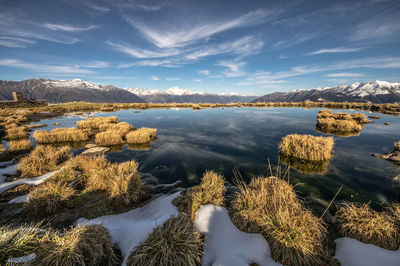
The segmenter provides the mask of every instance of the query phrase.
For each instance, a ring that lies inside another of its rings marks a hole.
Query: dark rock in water
[[[385,122],[384,125],[391,125],[391,123]]]
[[[380,117],[378,116],[368,116],[368,118],[375,119],[380,119]]]
[[[134,111],[134,113],[140,113],[142,111]]]
[[[389,153],[385,154],[380,154],[376,153],[372,154],[374,156],[378,158],[384,159],[392,162],[396,164],[400,164],[400,150],[398,142],[397,142],[393,151]]]
[[[166,166],[164,165],[160,165],[155,168],[158,170],[162,170],[166,169]]]

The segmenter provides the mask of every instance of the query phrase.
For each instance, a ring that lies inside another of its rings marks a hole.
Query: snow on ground
[[[27,195],[22,195],[12,199],[13,200],[8,201],[8,204],[23,203],[29,202],[31,198],[31,195],[29,194],[25,194]]]
[[[12,264],[16,263],[14,264],[19,264],[26,263],[36,258],[36,254],[35,253],[31,253],[31,254],[25,256],[12,258],[8,259],[7,262]]]
[[[169,195],[160,197],[152,201],[141,208],[137,208],[127,212],[115,215],[102,216],[91,220],[80,218],[76,223],[77,225],[88,224],[100,224],[108,230],[111,236],[113,243],[120,248],[122,257],[124,258],[122,265],[126,265],[126,263],[130,253],[142,242],[146,240],[148,236],[153,230],[155,228],[163,224],[172,216],[178,216],[178,211],[171,201],[181,193],[179,192]]]
[[[194,226],[199,232],[205,236],[205,240],[203,248],[204,253],[202,259],[202,266],[216,265],[223,266],[246,266],[255,263],[261,266],[280,265],[271,258],[270,249],[269,245],[263,236],[258,234],[245,233],[236,228],[230,219],[228,212],[225,208],[210,204],[206,205],[202,205],[196,213],[195,216]]]
[[[2,162],[3,164],[1,165],[6,167],[5,168],[1,168],[0,171],[0,187],[4,182],[5,184],[5,179],[6,177],[4,176],[5,174],[12,175],[16,174],[17,168],[18,165],[16,164],[12,164],[12,162],[13,161],[9,161],[7,162]],[[8,165],[9,166],[5,166],[10,162],[11,162],[12,165]]]
[[[9,165],[13,164],[13,163],[12,159],[11,161],[6,161],[0,162],[0,167],[8,166]]]
[[[5,182],[2,180],[3,182],[0,182],[0,194],[12,188],[23,184],[34,185],[38,185],[45,181],[47,179],[51,177],[60,171],[62,168],[59,169],[51,172],[50,172],[38,177],[30,178],[26,178],[20,179],[13,181],[9,182]]]
[[[336,249],[335,258],[340,262],[342,266],[377,266],[381,265],[390,266],[396,266],[400,265],[400,248],[395,251],[387,250],[377,246],[370,244],[363,243],[355,239],[346,237],[342,238],[335,239],[336,245]]]

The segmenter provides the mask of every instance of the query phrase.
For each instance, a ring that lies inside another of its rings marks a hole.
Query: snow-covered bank
[[[123,259],[122,265],[126,265],[127,260],[130,254],[141,242],[146,240],[148,236],[156,227],[160,226],[168,220],[172,216],[178,216],[178,211],[171,201],[181,193],[178,192],[171,195],[163,196],[154,200],[142,207],[120,214],[103,216],[90,220],[80,218],[76,223],[77,225],[88,224],[86,225],[96,224],[100,224],[108,230],[111,236],[113,243],[120,248]]]
[[[374,245],[370,244],[363,243],[355,239],[346,237],[342,238],[335,239],[336,245],[336,249],[335,258],[340,262],[342,266],[376,266],[380,265],[391,266],[396,266],[400,265],[400,248],[395,251],[388,250]]]
[[[51,172],[50,172],[38,177],[31,178],[27,178],[19,179],[14,181],[8,182],[0,182],[0,194],[10,189],[19,185],[25,184],[32,185],[38,185],[42,183],[47,179],[51,177],[60,171],[62,168],[59,169]]]
[[[202,258],[202,266],[212,265],[241,266],[249,265],[253,263],[264,266],[281,265],[273,260],[271,257],[269,243],[259,234],[252,234],[243,232],[236,228],[230,219],[228,212],[225,208],[209,204],[207,205],[202,205],[196,213],[195,218],[194,225],[199,232],[205,236],[205,240],[203,248],[204,254]]]
[[[1,186],[4,182],[5,184],[5,179],[6,177],[4,176],[5,174],[12,175],[16,174],[18,164],[12,164],[12,161],[8,161],[10,162],[1,162],[3,163],[2,166],[6,166],[5,168],[1,168],[0,171],[0,184]]]

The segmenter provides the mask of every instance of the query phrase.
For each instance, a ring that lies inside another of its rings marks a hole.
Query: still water
[[[199,183],[205,170],[214,170],[223,174],[228,181],[234,177],[232,170],[237,168],[245,179],[250,179],[255,176],[269,174],[268,159],[275,168],[279,160],[279,142],[285,135],[295,133],[303,134],[324,135],[315,130],[316,118],[319,109],[287,108],[226,108],[224,109],[204,109],[196,111],[189,109],[159,109],[141,110],[139,114],[131,110],[123,110],[111,113],[101,113],[94,116],[117,116],[120,122],[127,122],[136,127],[152,127],[157,128],[158,139],[148,147],[135,148],[127,145],[113,150],[106,155],[112,161],[123,161],[135,159],[140,163],[140,171],[151,174],[159,178],[162,183],[169,183],[179,180],[183,180],[183,186],[191,186]],[[387,200],[392,200],[398,197],[392,186],[392,179],[400,173],[400,169],[389,162],[373,157],[370,153],[385,153],[393,150],[393,143],[400,140],[400,117],[371,113],[365,115],[379,115],[381,119],[365,126],[360,135],[349,137],[333,136],[335,140],[333,157],[323,171],[302,171],[290,170],[290,183],[296,184],[296,189],[301,196],[313,196],[329,201],[342,184],[344,187],[338,198],[361,202],[370,202],[377,207]],[[75,117],[61,117],[53,119],[39,121],[48,125],[44,130],[49,130],[55,127],[72,127],[80,118]],[[349,112],[349,110],[335,110],[334,112]],[[54,126],[54,122],[59,122],[60,126]],[[77,154],[84,149],[76,149]],[[389,122],[389,127],[383,124]]]

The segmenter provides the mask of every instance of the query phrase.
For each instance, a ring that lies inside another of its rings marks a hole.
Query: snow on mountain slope
[[[82,79],[62,80],[55,80],[43,79],[41,82],[49,87],[52,87],[75,88],[96,89],[101,90],[105,90],[109,89],[109,86],[105,86],[99,85],[88,81],[80,80]]]
[[[187,89],[183,89],[177,86],[174,86],[164,90],[147,89],[143,88],[123,88],[126,90],[139,96],[148,95],[173,95],[177,96],[188,95],[209,95],[228,96],[253,96],[251,95],[245,95],[238,93],[233,92],[229,93],[211,93],[195,91],[191,91]]]

